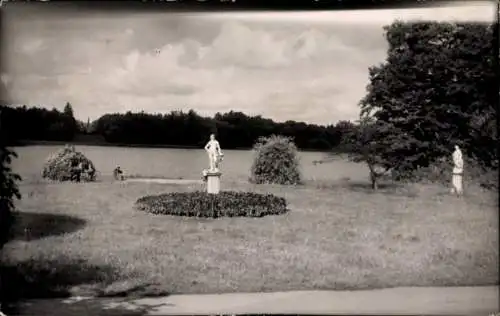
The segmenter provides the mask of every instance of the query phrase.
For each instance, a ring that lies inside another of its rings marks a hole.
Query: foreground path
[[[223,314],[257,314],[261,313],[300,314],[389,314],[470,315],[488,315],[499,311],[499,287],[485,287],[402,288],[360,291],[312,291],[261,293],[248,293],[197,295],[174,295],[166,297],[137,299],[95,299],[75,298],[64,300],[34,300],[23,303],[19,311],[21,315],[125,315],[132,316],[144,315]]]

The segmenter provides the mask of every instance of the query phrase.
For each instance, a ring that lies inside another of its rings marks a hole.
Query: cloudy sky
[[[1,78],[11,103],[62,109],[66,101],[72,102],[77,118],[82,120],[93,119],[110,112],[143,111],[154,113],[161,113],[192,108],[205,115],[232,110],[261,115],[281,121],[296,120],[322,124],[334,123],[339,120],[357,118],[358,112],[357,102],[363,97],[368,80],[368,67],[384,61],[387,48],[381,28],[395,20],[492,21],[495,15],[494,2],[472,2],[466,5],[454,1],[454,6],[423,9],[276,13],[272,12],[254,13],[136,13],[104,14],[79,12],[59,14],[52,10],[37,13],[24,9],[7,8],[4,13],[4,27],[7,37],[2,48],[5,64]]]

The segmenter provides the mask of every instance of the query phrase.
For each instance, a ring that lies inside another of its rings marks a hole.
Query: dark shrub
[[[193,217],[209,217],[213,218],[222,217],[262,217],[268,215],[277,215],[287,212],[285,199],[271,194],[262,194],[247,192],[224,191],[217,194],[210,194],[200,191],[193,192],[176,192],[153,196],[146,196],[137,200],[136,205],[137,209],[155,214],[170,215]]]
[[[301,176],[299,168],[299,161],[297,155],[297,148],[291,138],[278,135],[273,135],[269,137],[261,137],[254,146],[256,154],[251,170],[251,174],[250,181],[257,184],[270,184],[293,185],[301,183]]]
[[[12,159],[17,157],[15,152],[7,148],[7,133],[4,127],[1,123],[2,121],[2,109],[0,109],[0,250],[9,239],[12,227],[15,219],[13,213],[15,210],[14,200],[22,198],[21,197],[18,187],[18,183],[21,179],[19,175],[13,172],[11,166]]]
[[[15,200],[22,198],[18,187],[18,183],[21,179],[20,176],[13,172],[11,166],[12,158],[16,158],[17,156],[15,152],[8,149],[5,145],[7,143],[6,138],[7,134],[0,124],[0,250],[4,248],[2,247],[10,240],[12,228],[15,223]],[[4,284],[6,284],[0,274],[0,311],[2,310],[4,301],[5,294],[8,290]],[[0,123],[2,113],[0,109]],[[3,270],[3,262],[2,265],[0,270]]]
[[[16,153],[2,146],[0,148],[0,250],[5,243],[9,240],[11,229],[15,219],[14,215],[15,207],[14,203],[15,199],[19,199],[22,198],[18,189],[17,182],[21,180],[20,176],[12,172],[10,165],[13,157],[17,157]]]

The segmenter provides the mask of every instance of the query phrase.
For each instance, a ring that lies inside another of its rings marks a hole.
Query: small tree
[[[301,183],[301,174],[299,168],[298,150],[292,139],[293,138],[277,135],[270,135],[272,136],[259,138],[254,147],[256,154],[251,170],[251,176],[250,181],[259,184],[270,184],[295,185]]]
[[[72,106],[69,102],[67,102],[63,110],[63,113],[68,116],[74,118],[74,112]]]
[[[68,102],[67,102],[63,110],[63,112],[65,119],[62,123],[64,127],[63,130],[65,130],[66,137],[66,140],[72,140],[74,137],[79,131],[79,126],[77,121],[74,116],[74,113],[72,105]]]
[[[405,136],[396,132],[392,127],[376,120],[370,117],[363,117],[359,120],[359,124],[343,137],[341,144],[342,150],[348,153],[349,159],[355,162],[362,162],[366,163],[369,169],[369,174],[372,188],[377,191],[380,178],[392,169],[393,166],[398,165],[395,161],[392,161],[392,152],[398,149],[401,139]],[[402,161],[406,157],[401,157]]]

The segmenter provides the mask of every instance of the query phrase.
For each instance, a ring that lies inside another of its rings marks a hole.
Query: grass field
[[[197,185],[165,185],[141,183],[46,184],[31,182],[22,183],[23,199],[17,204],[21,214],[15,239],[7,245],[3,255],[9,267],[5,276],[10,283],[9,294],[13,296],[31,297],[77,295],[160,295],[170,293],[208,293],[322,289],[362,289],[403,286],[498,285],[498,210],[496,194],[469,186],[466,197],[458,198],[448,195],[448,188],[434,186],[386,187],[372,193],[367,182],[351,181],[310,181],[302,187],[254,186],[241,181],[223,180],[224,188],[274,193],[287,199],[290,211],[285,215],[260,218],[228,218],[215,220],[156,216],[134,210],[132,205],[141,196],[172,191],[197,190]]]

